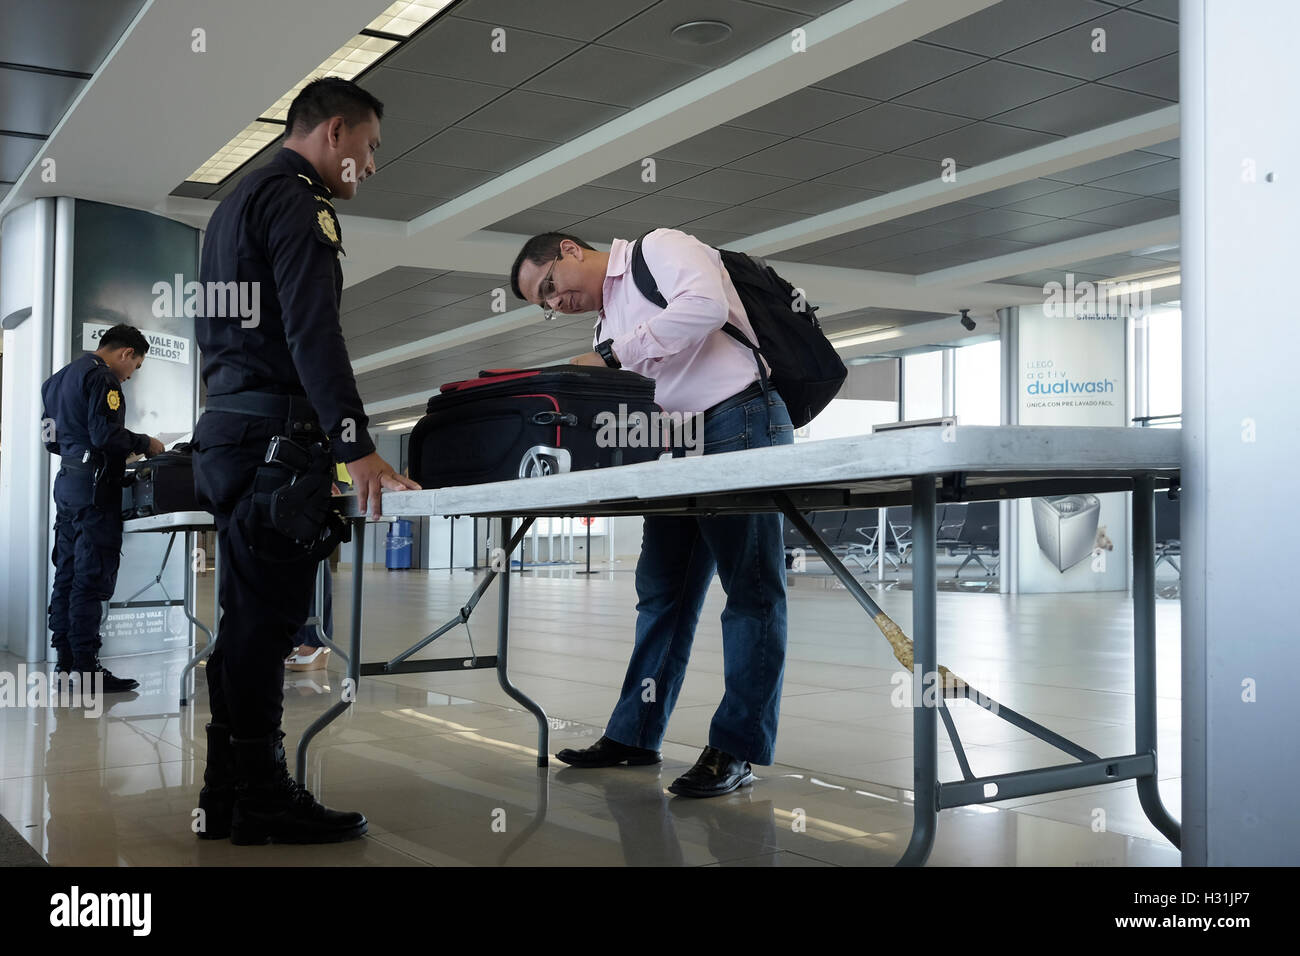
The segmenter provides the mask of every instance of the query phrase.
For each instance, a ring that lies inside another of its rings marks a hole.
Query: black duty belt
[[[60,465],[61,469],[73,472],[92,474],[96,471],[97,466],[93,463],[85,462],[70,458],[61,458]]]
[[[296,432],[320,427],[317,416],[309,401],[305,397],[261,392],[241,392],[216,396],[208,396],[205,405],[205,411],[232,413],[267,419],[273,419],[289,423]]]

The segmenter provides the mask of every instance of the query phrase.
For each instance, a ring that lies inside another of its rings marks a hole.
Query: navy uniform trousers
[[[284,420],[264,419],[226,412],[206,411],[196,427],[195,482],[199,505],[214,514],[222,563],[219,599],[222,610],[217,642],[206,669],[213,722],[228,725],[234,738],[265,737],[280,728],[283,700],[284,662],[297,645],[297,633],[309,615],[318,563],[298,545],[274,531],[254,506],[253,491],[259,472],[272,477],[271,485],[282,483],[288,476],[263,466],[269,438],[285,433]]]
[[[92,471],[65,464],[57,474],[54,489],[56,516],[52,557],[55,573],[48,610],[48,624],[53,636],[53,643],[61,658],[71,656],[76,664],[88,664],[98,653],[101,642],[99,632],[104,606],[114,592],[121,554],[123,530],[120,508],[120,483],[111,481],[102,498],[116,498],[106,506],[97,507],[92,499]]]

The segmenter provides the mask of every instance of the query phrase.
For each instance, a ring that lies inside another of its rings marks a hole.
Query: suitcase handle
[[[543,411],[534,414],[531,419],[532,423],[545,426],[546,425],[560,424],[566,426],[574,426],[578,425],[579,421],[577,416],[571,413],[562,414],[555,411]]]
[[[487,382],[529,377],[539,374],[539,370],[500,369],[480,371],[478,378],[453,382],[445,384],[440,387],[440,392],[444,393],[458,391],[479,386]]]

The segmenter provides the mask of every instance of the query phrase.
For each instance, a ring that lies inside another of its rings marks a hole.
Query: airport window
[[[1149,415],[1154,416],[1181,415],[1182,351],[1182,317],[1180,303],[1153,307],[1149,317],[1148,378],[1149,386]]]
[[[997,426],[1001,423],[1000,378],[1000,342],[996,340],[956,349],[955,388],[955,411],[960,424]]]
[[[942,349],[929,352],[905,356],[903,360],[903,417],[906,421],[940,417],[943,412],[943,374]]]

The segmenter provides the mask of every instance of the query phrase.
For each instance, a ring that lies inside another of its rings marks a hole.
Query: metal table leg
[[[1149,820],[1177,847],[1181,849],[1181,828],[1162,803],[1158,787],[1156,653],[1155,603],[1154,478],[1148,475],[1136,478],[1133,495],[1133,563],[1134,663],[1135,693],[1135,750],[1137,754],[1151,754],[1152,773],[1137,778],[1137,789],[1140,803]]]
[[[922,680],[914,686],[926,687],[926,680],[937,676],[935,484],[932,475],[912,479],[913,544],[913,616],[914,666]],[[935,707],[924,706],[924,693],[914,694],[913,708],[914,764],[914,822],[910,841],[898,865],[923,865],[931,852],[937,829],[938,795],[937,752],[937,716]]]
[[[313,737],[348,709],[356,698],[359,689],[362,629],[362,607],[365,537],[365,516],[352,519],[353,549],[351,625],[351,640],[349,662],[341,696],[326,712],[315,720],[304,732],[297,747],[296,778],[300,784],[305,780],[308,748]]]
[[[187,707],[191,672],[198,662],[210,653],[215,641],[214,633],[205,625],[197,619],[191,609],[194,599],[193,578],[194,568],[187,568],[184,577],[184,589],[183,610],[186,617],[193,625],[203,631],[207,638],[207,642],[203,651],[193,657],[182,671],[180,682],[180,707]],[[184,542],[186,554],[192,554],[193,550],[190,546],[192,533],[186,530]]]
[[[193,656],[187,663],[180,676],[180,707],[186,707],[188,703],[188,696],[192,671],[199,663],[209,657],[213,651],[219,634],[220,612],[220,553],[218,536],[214,549],[214,577],[213,581],[214,603],[214,623],[211,631],[192,617],[189,618],[208,635],[208,641],[204,649]],[[189,585],[189,577],[187,572],[187,588]]]
[[[508,695],[534,714],[538,723],[538,750],[537,767],[548,766],[548,750],[549,728],[545,712],[539,705],[520,691],[512,682],[508,674],[508,662],[510,567],[511,551],[505,554],[506,572],[500,574],[497,669],[499,684]],[[510,543],[510,517],[499,518],[500,540],[505,543]]]
[[[162,590],[166,600],[170,603],[171,599],[162,580],[178,533],[183,533],[176,530],[172,530],[158,571],[153,581],[143,586],[122,602],[120,606],[129,606],[138,596],[158,585]],[[186,544],[188,542],[188,531],[184,532]]]
[[[323,627],[324,617],[325,579],[328,557],[318,565],[315,587],[315,604],[316,614],[307,622],[313,624],[318,640],[341,660],[345,666],[349,664],[349,656],[333,642],[330,636],[325,634]]]

